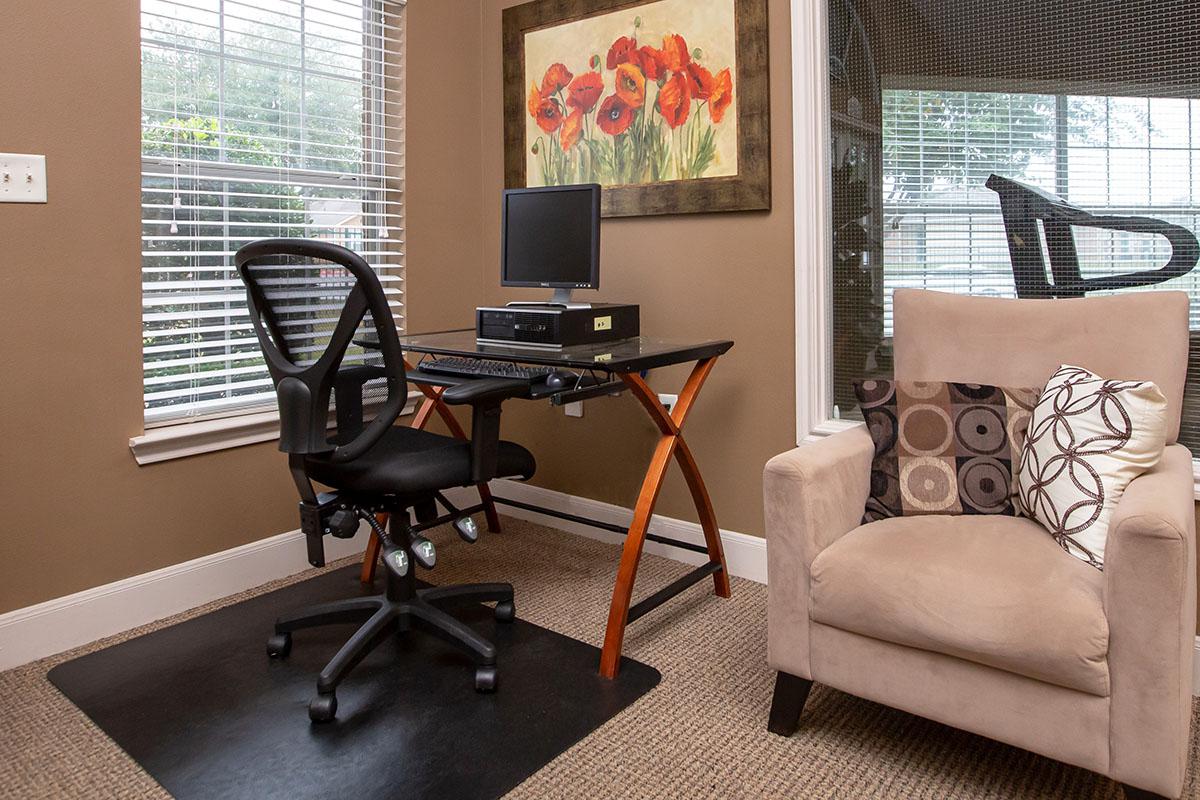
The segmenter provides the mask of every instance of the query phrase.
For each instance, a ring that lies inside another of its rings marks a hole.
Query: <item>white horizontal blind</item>
[[[891,336],[891,294],[896,287],[916,287],[981,295],[1016,296],[998,197],[983,184],[992,172],[1041,188],[1095,214],[1150,216],[1200,231],[1200,99],[1083,96],[901,89],[883,91],[883,227],[885,335]],[[1084,278],[1152,269],[1166,264],[1171,248],[1161,236],[1084,228],[1073,228]],[[1148,289],[1182,289],[1200,299],[1200,270]],[[1192,303],[1192,328],[1200,327],[1200,303]]]
[[[376,268],[402,330],[404,246],[403,182],[404,160],[403,3],[396,0],[142,0],[142,243],[144,402],[147,425],[273,407],[275,398],[247,315],[245,294],[232,260],[241,245],[263,237],[300,237],[328,240],[355,250]],[[313,320],[310,342],[292,343],[300,351],[319,349],[338,308],[329,308],[330,320]]]

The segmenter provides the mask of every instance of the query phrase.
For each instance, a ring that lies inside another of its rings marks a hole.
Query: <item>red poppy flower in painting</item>
[[[678,34],[672,34],[664,37],[661,53],[666,68],[674,73],[685,69],[690,62],[690,55],[684,38]]]
[[[597,117],[597,123],[601,130],[610,135],[615,136],[625,132],[631,125],[634,117],[632,109],[615,94],[608,97],[601,103]]]
[[[603,79],[599,73],[594,71],[579,75],[569,85],[567,91],[567,105],[580,110],[584,113],[590,113],[595,107],[603,90]]]
[[[552,133],[559,128],[562,122],[562,115],[561,110],[557,103],[550,99],[544,99],[536,84],[531,84],[527,107],[539,127],[546,133]]]
[[[536,84],[531,84],[527,102],[527,108],[531,116],[536,118],[539,106],[542,101],[541,93]]]
[[[538,127],[527,128],[527,164],[540,169],[544,185],[563,185],[582,181],[613,185],[635,185],[668,180],[689,180],[733,174],[723,156],[736,142],[737,130],[721,124],[734,104],[732,66],[718,71],[719,62],[705,56],[721,48],[703,35],[726,36],[727,32],[678,27],[658,41],[658,34],[648,38],[640,17],[630,13],[626,35],[602,34],[605,39],[593,39],[590,32],[570,57],[565,43],[553,44],[556,56],[531,67],[527,109]],[[703,49],[690,50],[683,34],[690,34]],[[534,79],[537,67],[545,70],[541,80]],[[614,36],[608,49],[602,46],[608,35]],[[639,5],[625,0],[612,6]],[[653,46],[638,40],[653,40]]]
[[[560,143],[563,150],[568,151],[574,146],[579,139],[582,131],[583,112],[580,108],[576,108],[563,120],[560,131]]]
[[[662,52],[650,46],[643,46],[638,50],[637,57],[637,61],[646,77],[651,80],[656,80],[666,72],[663,56]]]
[[[621,36],[611,46],[607,54],[607,58],[606,62],[608,70],[615,70],[619,64],[630,62],[632,56],[637,50],[637,41],[631,37]]]
[[[701,100],[709,100],[714,84],[714,78],[708,70],[697,63],[692,62],[687,65],[686,71],[689,79],[689,88],[692,97]]]
[[[645,101],[645,77],[639,67],[631,63],[619,64],[616,73],[616,95],[627,105],[632,109],[641,108]]]
[[[676,72],[665,82],[659,91],[658,102],[660,113],[671,129],[677,128],[687,120],[689,114],[691,102],[689,80],[684,73]]]
[[[544,99],[556,93],[571,82],[573,75],[562,63],[554,63],[547,70],[544,76],[541,88],[541,93]]]
[[[713,122],[719,124],[722,120],[725,112],[732,102],[732,93],[733,89],[730,68],[725,68],[715,76],[709,106],[710,116]]]

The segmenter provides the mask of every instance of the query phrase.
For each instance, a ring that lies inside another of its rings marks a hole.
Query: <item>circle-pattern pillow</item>
[[[1155,465],[1163,454],[1167,425],[1167,399],[1153,382],[1106,380],[1085,369],[1065,364],[1052,376],[1035,407],[1021,456],[1017,479],[1019,511],[1039,521],[1067,552],[1102,570],[1109,519],[1128,483]]]
[[[1013,491],[1014,461],[1020,450],[1038,389],[1009,389],[978,384],[884,380],[863,380],[853,386],[875,447],[869,496],[863,519],[864,523],[890,517],[929,514],[1014,514]]]

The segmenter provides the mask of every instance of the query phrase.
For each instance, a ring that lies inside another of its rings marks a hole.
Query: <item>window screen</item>
[[[273,407],[275,398],[247,314],[245,294],[232,260],[242,244],[263,237],[302,237],[329,240],[358,251],[376,268],[402,328],[404,244],[403,206],[403,3],[391,0],[142,0],[142,253],[144,400],[147,425]],[[313,343],[296,345],[316,349],[327,321],[313,320]]]
[[[829,5],[833,260],[831,267],[833,403],[842,417],[856,417],[851,381],[891,373],[892,291],[903,286],[1002,297],[1017,297],[998,195],[984,186],[992,173],[1035,186],[1093,214],[1150,217],[1199,231],[1200,222],[1200,56],[1189,3],[1027,2],[832,0]],[[1077,227],[1073,229],[1082,278],[1151,270],[1165,265],[1172,251],[1164,238],[1155,235]],[[1200,386],[1189,380],[1181,441],[1200,446],[1200,405],[1191,400]],[[1200,269],[1145,289],[1181,289],[1200,300]],[[1192,302],[1192,329],[1200,328],[1200,304]]]

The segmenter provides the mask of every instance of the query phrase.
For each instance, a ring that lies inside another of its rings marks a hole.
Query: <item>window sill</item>
[[[837,419],[830,418],[815,425],[810,431],[801,441],[810,443],[821,440],[826,437],[853,428],[865,425],[862,421]]]
[[[215,419],[187,422],[153,428],[129,440],[129,446],[138,465],[145,465],[274,440],[279,437],[279,418],[277,410],[273,410]],[[407,403],[401,412],[401,416],[412,414],[422,394],[410,391]]]

